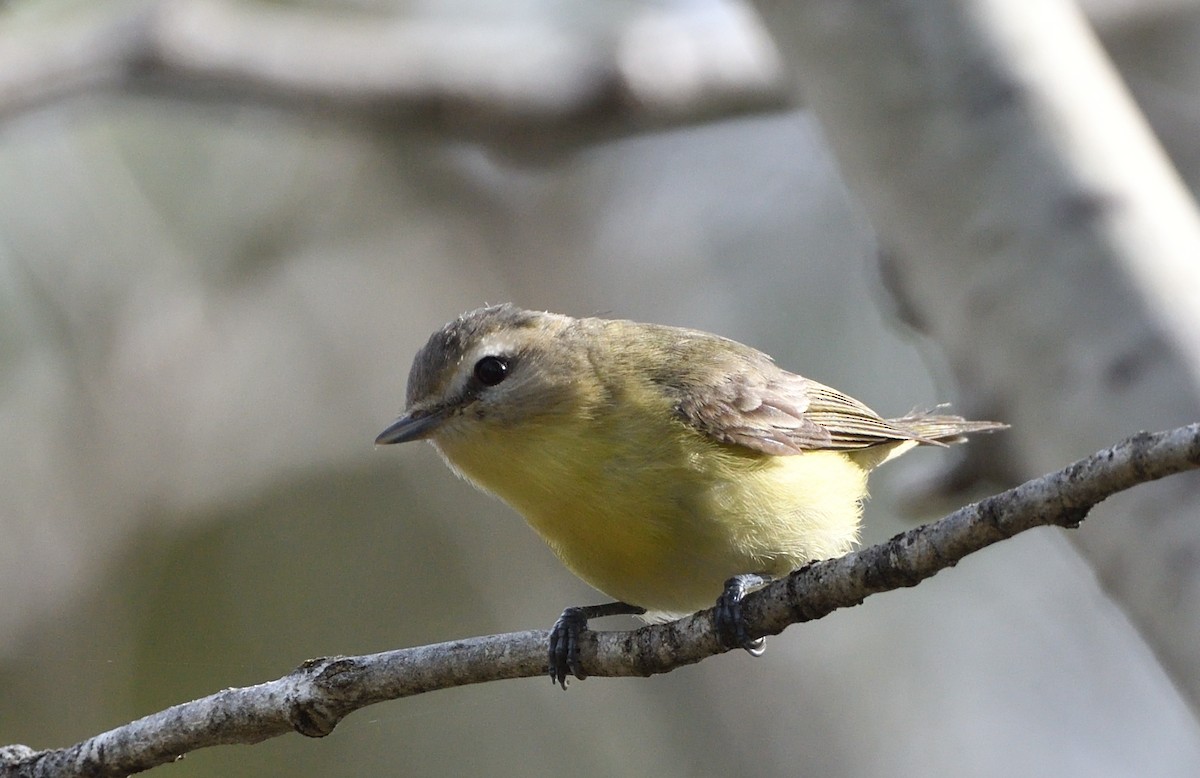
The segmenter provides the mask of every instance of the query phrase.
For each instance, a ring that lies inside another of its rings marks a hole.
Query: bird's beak
[[[377,436],[375,440],[376,445],[395,444],[424,439],[430,436],[445,419],[445,413],[438,410],[418,410],[411,410],[400,417]]]

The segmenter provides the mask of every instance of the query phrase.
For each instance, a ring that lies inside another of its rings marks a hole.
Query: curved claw
[[[550,631],[548,658],[549,674],[552,682],[559,685],[565,690],[567,684],[566,680],[568,672],[579,680],[585,679],[586,675],[581,666],[579,656],[579,636],[587,627],[588,617],[582,607],[569,607],[564,610]]]
[[[587,606],[569,607],[564,610],[550,632],[548,658],[548,671],[552,682],[566,689],[568,673],[581,681],[587,677],[580,662],[580,636],[587,628],[589,619],[617,615],[640,615],[646,612],[644,608],[622,602],[613,602],[607,604]]]
[[[765,651],[765,637],[750,639],[746,625],[741,604],[748,591],[767,582],[767,578],[757,574],[743,574],[728,579],[721,595],[716,602],[715,625],[718,634],[723,644],[729,647],[741,647],[754,657],[761,656]]]

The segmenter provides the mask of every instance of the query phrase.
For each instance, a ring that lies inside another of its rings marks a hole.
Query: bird
[[[768,355],[742,343],[699,330],[616,319],[574,317],[502,304],[466,312],[433,333],[414,358],[408,379],[405,411],[376,438],[377,445],[428,440],[454,472],[520,513],[569,570],[615,602],[566,608],[551,630],[547,664],[551,680],[566,689],[568,675],[583,679],[578,640],[591,618],[628,613],[659,622],[716,605],[716,629],[723,644],[760,655],[764,638],[750,638],[740,608],[746,592],[814,561],[843,555],[857,543],[869,472],[919,445],[942,446],[963,441],[967,434],[1002,429],[1008,425],[927,411],[886,419],[843,392],[779,367]]]

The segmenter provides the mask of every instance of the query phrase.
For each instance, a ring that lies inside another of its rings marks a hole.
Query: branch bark
[[[250,687],[230,689],[156,713],[66,748],[36,752],[19,744],[0,749],[0,778],[46,778],[122,776],[174,761],[187,752],[215,745],[258,742],[293,730],[309,737],[327,736],[347,714],[371,704],[451,687],[504,679],[545,675],[547,631],[529,631],[481,637],[362,656],[313,659],[283,678]],[[1200,466],[1200,423],[1164,432],[1141,433],[1060,470],[962,508],[937,522],[904,532],[886,542],[836,559],[814,563],[746,598],[745,611],[753,636],[778,634],[791,624],[813,620],[859,603],[872,594],[915,585],[982,548],[1038,526],[1077,527],[1095,505],[1118,492]],[[672,623],[647,626],[631,632],[589,632],[583,637],[582,660],[591,676],[647,676],[667,672],[725,651],[714,633],[711,609]]]
[[[542,22],[474,23],[326,13],[282,6],[221,0],[159,0],[118,16],[23,33],[0,27],[0,120],[75,96],[103,91],[160,91],[227,100],[247,99],[294,109],[350,112],[462,131],[469,128],[547,130],[586,125],[593,137],[598,130],[676,124],[725,114],[784,107],[789,101],[781,60],[752,11],[735,3],[708,9],[646,9],[579,29]]]

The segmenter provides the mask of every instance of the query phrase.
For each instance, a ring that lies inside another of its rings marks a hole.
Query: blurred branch
[[[951,363],[964,393],[1013,424],[1009,450],[1028,472],[1042,472],[1064,458],[1064,451],[1092,450],[1121,434],[1130,424],[1166,428],[1196,417],[1200,390],[1200,212],[1073,0],[868,0],[837,4],[819,0],[755,0],[834,150],[843,173],[886,248],[885,279],[912,324],[933,339]],[[1186,594],[1200,586],[1200,549],[1194,486],[1184,481],[1075,538],[1109,594],[1121,605],[1197,712],[1200,708],[1200,602]],[[1165,2],[1141,5],[1147,14],[1167,11]],[[1151,526],[1140,519],[1149,512],[1157,518]]]
[[[788,102],[781,61],[754,13],[738,3],[635,9],[630,15],[576,28],[532,20],[477,22],[335,14],[280,5],[222,0],[160,0],[111,18],[33,31],[0,26],[0,121],[67,98],[105,90],[130,91],[154,90],[228,99],[250,99],[300,110],[356,111],[385,118],[431,122],[440,127],[538,127],[569,124],[663,125],[749,110],[784,107]]]
[[[327,736],[344,716],[366,705],[450,687],[546,674],[547,631],[531,631],[474,638],[365,656],[312,659],[284,678],[250,687],[230,689],[156,713],[64,749],[36,752],[24,746],[0,747],[0,778],[123,776],[176,760],[187,752],[214,745],[257,742],[292,731],[313,737]],[[1200,467],[1200,427],[1200,423],[1165,432],[1142,433],[1055,472],[963,508],[937,522],[910,530],[884,543],[832,560],[814,563],[748,597],[744,604],[752,635],[778,634],[790,624],[817,619],[839,609],[856,605],[872,594],[914,585],[987,546],[1038,526],[1076,527],[1096,504],[1132,486]],[[647,626],[632,632],[587,632],[583,637],[582,659],[590,674],[598,676],[646,676],[663,673],[726,651],[715,635],[711,609],[669,624]]]
[[[1103,34],[1121,28],[1144,26],[1176,20],[1196,12],[1200,4],[1195,0],[1080,0],[1079,4],[1090,20]]]

